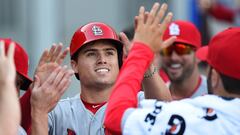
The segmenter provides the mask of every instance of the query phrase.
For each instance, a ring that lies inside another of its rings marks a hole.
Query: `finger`
[[[125,33],[121,32],[120,35],[121,40],[123,43],[124,44],[123,49],[123,57],[126,58],[127,57],[129,52],[131,48],[131,43]]]
[[[149,15],[149,12],[147,10],[144,14],[144,22],[145,24]]]
[[[48,58],[47,61],[50,62],[52,58],[52,56],[54,53],[57,46],[54,42],[49,52]]]
[[[68,86],[66,87],[67,83],[70,83],[71,79],[71,77],[74,73],[74,71],[72,70],[68,70],[64,75],[64,76],[60,83],[57,85],[60,90],[61,91],[65,91],[61,89],[65,89],[68,88]],[[65,86],[66,88],[64,88]]]
[[[147,26],[148,25],[151,25],[153,21],[155,18],[157,11],[159,8],[160,4],[159,3],[155,3],[152,8],[150,12],[146,21]]]
[[[127,45],[125,46],[129,47],[131,43],[130,42],[130,41],[124,32],[120,32],[120,38],[124,45]]]
[[[63,86],[62,86],[60,91],[59,92],[61,96],[62,96],[69,87],[71,83],[71,80],[67,80],[66,83],[63,83]]]
[[[138,25],[140,25],[144,24],[144,15],[145,9],[142,5],[139,10],[139,16],[137,17],[137,21]],[[138,29],[138,26],[137,27]]]
[[[38,66],[42,66],[41,65],[48,62],[48,54],[49,52],[46,48],[42,54],[41,58],[40,58]]]
[[[173,36],[164,41],[162,45],[161,46],[161,50],[164,48],[166,48],[173,44],[175,41],[177,37],[175,36]]]
[[[162,19],[165,14],[166,11],[168,7],[166,3],[162,4],[162,5],[153,23],[155,24],[153,25],[158,25]]]
[[[63,45],[61,42],[60,44],[56,46],[54,53],[53,53],[51,58],[51,62],[55,62],[59,55],[61,55],[61,51],[63,47]],[[50,53],[50,55],[51,55],[51,54]]]
[[[49,76],[47,79],[48,80],[41,80],[45,82],[42,84],[43,86],[48,85],[46,86],[52,85],[53,82],[56,77],[61,70],[61,67],[59,66],[55,69],[54,70]]]
[[[60,72],[59,71],[53,82],[54,87],[55,86],[58,86],[61,81],[62,80],[64,76],[67,71],[66,72],[67,66],[66,65],[64,66],[63,67]]]
[[[4,58],[5,56],[5,42],[4,41],[0,41],[0,54],[1,58]]]
[[[135,31],[138,25],[138,16],[135,16],[134,19],[134,29]]]
[[[13,42],[11,42],[8,49],[7,56],[12,62],[14,61],[14,57],[15,43]]]
[[[161,25],[159,31],[160,29],[160,33],[164,33],[164,32],[166,29],[169,23],[171,22],[173,14],[172,14],[170,11],[164,19],[163,23]],[[163,36],[163,35],[164,34],[160,35]]]
[[[61,54],[57,59],[56,61],[60,66],[63,62],[63,61],[66,57],[70,49],[69,48],[68,46]]]

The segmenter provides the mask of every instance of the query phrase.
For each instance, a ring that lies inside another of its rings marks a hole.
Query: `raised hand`
[[[163,44],[163,39],[162,41],[163,34],[167,27],[168,23],[170,23],[170,22],[172,18],[172,13],[168,13],[166,17],[164,18],[163,18],[165,14],[167,9],[167,5],[166,4],[162,4],[161,8],[159,3],[155,3],[149,13],[145,12],[145,11],[144,7],[140,7],[139,12],[139,14],[136,18],[135,16],[137,26],[136,27],[134,38],[134,41],[137,42],[142,42],[144,43],[151,48],[151,50],[155,52],[159,52],[162,47],[161,47]],[[173,42],[175,39],[175,37],[171,37],[173,38],[168,39],[164,46],[166,46]],[[161,20],[163,22],[160,24]],[[159,9],[160,7],[160,11]]]
[[[42,55],[40,59],[39,63],[36,69],[35,74],[36,75],[39,77],[40,81],[41,84],[43,80],[46,80],[50,73],[54,71],[55,68],[62,64],[66,56],[69,51],[69,48],[67,48],[63,51],[62,52],[63,44],[61,43],[57,44],[59,45],[53,44],[50,50],[45,50]]]
[[[0,62],[0,82],[5,82],[9,83],[8,82],[12,83],[13,81],[15,84],[16,72],[16,71],[14,63],[14,48],[15,44],[13,43],[12,42],[10,46],[9,47],[8,52],[6,57],[5,50],[5,45],[4,41],[0,41],[0,45],[1,49],[0,56],[1,57]]]
[[[69,69],[67,69],[67,66],[62,67],[58,66],[57,66],[52,73],[50,73],[48,78],[40,83],[40,79],[36,74],[33,89],[32,88],[31,104],[33,112],[38,112],[47,114],[49,112],[53,109],[64,93],[70,84],[71,80],[71,76],[74,74],[73,70]]]
[[[125,33],[121,32],[120,34],[120,38],[124,45],[123,48],[123,58],[126,59],[130,50],[132,46],[131,42],[128,38]]]

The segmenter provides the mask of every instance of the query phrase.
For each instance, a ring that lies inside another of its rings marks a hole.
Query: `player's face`
[[[193,50],[188,53],[184,54],[179,54],[175,51],[173,50],[171,54],[168,56],[161,55],[162,61],[162,68],[164,69],[168,76],[170,80],[170,81],[175,82],[181,82],[183,81],[190,76],[191,76],[194,70],[197,66],[197,62],[195,57],[195,53]]]
[[[111,42],[107,41],[97,41],[90,45],[90,44],[85,46],[84,48],[80,50],[79,55],[78,53],[77,63],[73,61],[72,64],[74,69],[76,73],[78,73],[81,83],[81,85],[83,85],[91,87],[103,87],[101,88],[111,87],[114,83],[116,79],[119,72],[118,57],[117,49],[114,46]]]

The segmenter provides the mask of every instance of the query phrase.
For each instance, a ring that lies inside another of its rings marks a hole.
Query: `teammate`
[[[54,43],[49,51],[47,48],[43,53],[39,61],[39,63],[35,71],[34,75],[37,75],[40,81],[40,84],[43,84],[54,70],[55,69],[62,64],[66,56],[69,51],[69,48],[67,48],[62,51],[63,47],[63,45],[62,43],[56,44]],[[21,124],[23,127],[27,132],[29,135],[31,132],[31,105],[30,101],[33,85],[31,85],[32,87],[29,87],[29,90],[25,92],[23,96],[20,99],[22,116],[22,120]],[[47,87],[50,87],[55,86],[54,84],[50,83],[48,84],[51,85]],[[57,87],[56,87],[54,88],[53,88],[52,92],[55,92],[56,89],[57,91]],[[62,71],[67,70],[65,69],[61,69]],[[56,98],[55,95],[52,95],[52,96]],[[68,74],[70,74],[70,71],[68,71]],[[44,88],[47,89],[49,88]],[[65,88],[64,91],[66,90]]]
[[[161,51],[161,55],[162,67],[167,74],[170,80],[167,84],[169,87],[173,100],[177,100],[185,98],[190,98],[203,95],[207,93],[207,83],[205,75],[201,75],[198,66],[199,61],[197,59],[195,55],[195,51],[201,46],[201,36],[199,30],[191,22],[179,20],[177,20],[170,23],[167,29],[164,33],[163,40],[165,40],[172,36],[176,36],[177,38],[174,43],[170,46],[166,48]]]
[[[55,104],[49,104],[49,102],[53,103],[54,100],[57,104],[57,100],[49,98],[44,98],[41,103],[46,105],[43,107],[35,107],[40,113],[32,113],[34,117],[39,119],[39,121],[49,121],[49,127],[43,124],[36,124],[36,129],[44,129],[41,131],[49,131],[49,134],[67,134],[71,135],[76,134],[90,134],[94,135],[99,134],[104,134],[103,121],[104,114],[107,102],[113,85],[115,81],[119,71],[122,61],[122,49],[123,45],[118,39],[118,37],[114,30],[109,26],[103,23],[97,22],[93,22],[85,25],[79,28],[74,34],[70,46],[71,64],[74,71],[77,79],[81,80],[81,93],[72,98],[61,100],[55,108]],[[49,97],[49,95],[45,93],[41,93],[46,95],[42,97]],[[33,94],[31,99],[34,99]],[[52,107],[55,110],[51,111]]]
[[[237,53],[240,49],[239,42],[240,28],[231,28],[224,31],[214,37],[210,43],[206,59],[212,68],[211,68],[208,76],[209,80],[209,90],[215,95],[208,95],[202,96],[192,99],[186,99],[178,101],[174,101],[169,103],[155,100],[145,100],[141,102],[141,107],[136,108],[137,103],[136,96],[141,84],[142,76],[153,58],[154,52],[158,52],[163,43],[162,38],[162,34],[166,27],[166,22],[169,22],[171,15],[169,13],[159,28],[158,24],[160,19],[164,14],[164,12],[156,12],[160,4],[155,4],[150,12],[150,16],[144,22],[144,8],[140,8],[138,19],[138,25],[135,34],[133,45],[128,57],[124,64],[117,80],[110,98],[106,112],[105,126],[107,131],[113,134],[121,133],[121,129],[123,134],[180,134],[238,134],[240,130],[240,121],[239,117],[240,111],[239,107],[240,103],[240,69],[238,53]],[[169,40],[173,42],[172,38]]]
[[[6,46],[6,50],[8,49],[10,44],[13,43],[15,44],[14,59],[14,63],[16,67],[17,74],[16,79],[16,84],[17,92],[18,94],[20,89],[25,90],[27,90],[24,94],[20,99],[21,107],[21,125],[24,129],[30,133],[31,117],[31,110],[30,99],[31,91],[30,84],[32,83],[32,79],[28,76],[28,56],[26,52],[21,46],[20,44],[10,39],[2,38],[0,38],[0,41],[2,41],[4,46]],[[60,43],[59,45],[53,45],[50,50],[51,51],[45,50],[40,60],[34,75],[38,75],[41,81],[41,83],[45,82],[47,78],[53,70],[55,68],[62,63],[67,54],[70,48],[66,48],[62,53],[61,51],[63,47],[64,46]],[[19,132],[25,135],[25,131],[21,129]]]

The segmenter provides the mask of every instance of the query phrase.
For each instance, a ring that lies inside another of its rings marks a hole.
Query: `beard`
[[[168,71],[168,67],[166,66],[161,67],[163,68],[163,69],[167,74],[171,82],[176,83],[181,83],[185,80],[191,76],[194,71],[195,67],[195,59],[193,63],[193,64],[190,65],[186,67],[183,67],[183,69],[179,76],[175,76],[173,75],[169,72]]]

